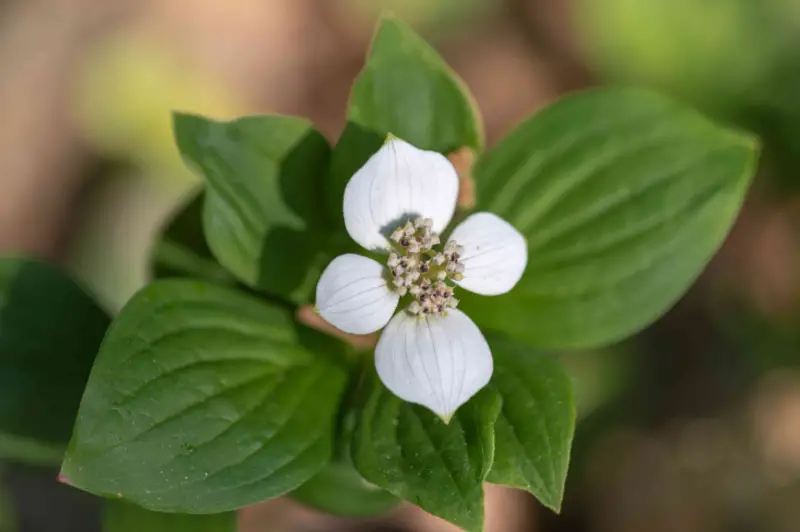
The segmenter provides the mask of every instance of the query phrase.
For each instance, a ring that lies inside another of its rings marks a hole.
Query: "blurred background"
[[[483,114],[490,146],[521,119],[569,91],[600,84],[632,84],[656,88],[726,123],[750,129],[763,138],[764,150],[759,175],[739,220],[721,251],[685,298],[656,324],[624,343],[590,353],[561,353],[576,385],[579,422],[562,516],[555,516],[526,494],[490,485],[487,492],[488,532],[795,532],[800,530],[800,247],[800,1],[787,0],[0,0],[0,252],[35,256],[62,264],[112,313],[148,278],[148,263],[154,235],[175,209],[196,192],[199,183],[181,164],[171,138],[169,111],[177,109],[223,118],[259,112],[305,115],[334,141],[343,127],[349,86],[359,70],[379,11],[387,7],[410,23],[437,48],[470,87]],[[100,531],[100,501],[56,483],[52,468],[0,463],[0,531]],[[452,527],[409,506],[401,506],[381,519],[335,519],[283,498],[242,511],[239,518],[241,532],[449,531]]]

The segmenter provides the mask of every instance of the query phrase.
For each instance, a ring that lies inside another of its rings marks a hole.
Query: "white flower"
[[[442,243],[439,236],[453,217],[458,191],[458,176],[450,162],[439,153],[421,150],[401,140],[391,137],[353,176],[345,189],[343,210],[347,231],[356,242],[368,250],[388,254],[385,265],[357,254],[345,254],[334,259],[322,274],[317,287],[316,302],[320,316],[336,327],[351,334],[368,334],[386,326],[375,349],[376,370],[386,387],[400,398],[429,408],[447,422],[458,408],[489,382],[493,368],[490,349],[480,330],[457,306],[455,293],[457,286],[481,295],[498,295],[509,291],[521,278],[527,262],[527,248],[525,238],[508,223],[491,213],[483,212],[472,214],[456,227],[447,241]],[[402,296],[410,300],[398,314],[394,314]]]

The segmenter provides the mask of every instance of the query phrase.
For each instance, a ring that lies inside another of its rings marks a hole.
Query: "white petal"
[[[390,289],[384,277],[384,267],[374,260],[354,254],[345,254],[334,259],[323,272],[316,288],[316,305],[321,316],[327,321],[342,331],[353,334],[367,334],[378,330],[388,322],[397,307],[399,296],[396,292]]]
[[[375,361],[378,374],[389,390],[403,400],[427,407],[447,422],[456,410],[489,382],[493,369],[490,349],[479,328],[460,310],[450,310],[446,317],[434,316],[417,317],[403,310],[393,318],[383,332],[375,350]]]
[[[510,224],[496,215],[486,212],[480,212],[471,215],[456,227],[449,238],[465,248],[459,260],[465,265],[464,278],[456,284],[470,291],[484,295],[498,295],[510,291],[523,275],[527,262],[527,243],[523,235]]]
[[[400,224],[410,218],[421,216],[433,219],[433,231],[440,232],[447,226],[454,212],[458,191],[458,177],[456,171],[447,158],[437,152],[421,150],[399,139],[391,138],[353,176],[347,184],[344,194],[344,217],[346,228],[352,239],[368,250],[389,249],[389,243],[386,237]]]

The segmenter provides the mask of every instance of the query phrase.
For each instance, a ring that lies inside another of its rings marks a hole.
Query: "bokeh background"
[[[360,69],[377,14],[389,7],[432,42],[470,87],[483,114],[490,146],[524,117],[568,92],[599,84],[632,84],[656,88],[726,123],[750,129],[763,138],[761,169],[741,215],[726,243],[688,294],[658,322],[628,341],[593,352],[560,353],[575,381],[579,420],[563,512],[556,517],[525,494],[494,486],[487,489],[488,532],[795,532],[800,530],[800,147],[800,1],[789,0],[1,0],[0,5],[0,251],[42,258],[64,265],[111,313],[148,279],[152,238],[172,212],[198,189],[198,181],[181,165],[171,139],[169,110],[180,109],[222,118],[252,113],[298,114],[308,117],[333,141],[343,127],[349,86]],[[0,464],[0,531],[100,531],[100,501],[54,482],[56,472],[44,466]],[[454,527],[406,505],[381,518],[365,520],[334,519],[282,498],[240,512],[241,532],[448,531]]]

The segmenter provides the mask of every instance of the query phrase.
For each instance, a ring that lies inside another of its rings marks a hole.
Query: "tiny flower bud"
[[[456,272],[457,264],[453,262],[449,262],[446,266],[445,270],[446,270],[447,273],[454,273]]]
[[[416,301],[412,301],[409,305],[408,310],[411,314],[416,315],[420,313],[422,309],[421,305]]]
[[[462,273],[456,273],[453,277],[454,280],[457,281],[461,281],[464,277]]]
[[[437,274],[437,279],[442,280],[444,280],[447,276],[446,272],[444,271],[439,271]]]
[[[443,254],[439,253],[437,253],[432,259],[435,265],[439,266],[443,264],[445,262],[445,258]]]
[[[412,284],[409,288],[409,293],[413,295],[419,295],[422,290],[420,286],[415,284]]]
[[[407,288],[404,286],[402,286],[398,288],[397,291],[400,296],[402,296],[406,295],[407,291]]]
[[[429,218],[425,218],[423,221],[423,225],[428,228],[431,228],[433,225],[433,219]]]

